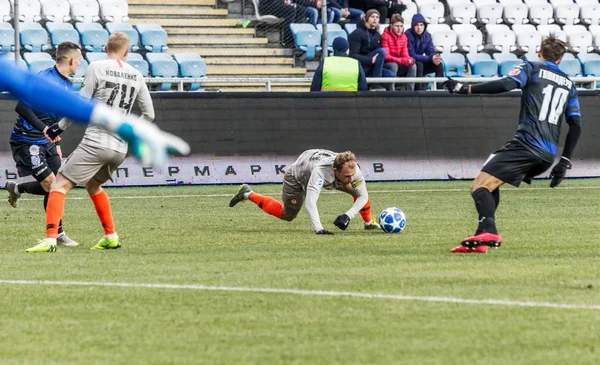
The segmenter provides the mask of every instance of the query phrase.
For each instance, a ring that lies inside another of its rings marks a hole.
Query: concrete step
[[[207,76],[229,76],[234,77],[238,76],[247,77],[275,76],[280,77],[304,77],[306,73],[306,69],[302,68],[280,67],[242,67],[220,66],[212,66],[207,68]]]
[[[159,5],[176,6],[180,5],[183,6],[187,5],[196,6],[216,6],[216,0],[128,0],[128,5]]]
[[[253,38],[244,36],[242,37],[230,37],[192,36],[170,36],[168,39],[168,45],[217,45],[221,46],[228,45],[245,45],[268,44],[268,38]]]
[[[244,58],[236,57],[203,57],[203,59],[207,65],[274,65],[294,65],[294,58],[276,57],[254,57],[250,58],[248,57]]]
[[[196,53],[204,57],[214,56],[225,57],[229,56],[236,57],[273,57],[292,56],[293,50],[289,49],[269,48],[206,48],[173,46],[168,49],[168,54],[182,53],[186,52],[191,53]]]
[[[163,27],[169,36],[178,35],[229,35],[233,36],[250,35],[255,35],[255,28],[238,28],[204,27],[188,27],[184,28],[174,27]]]
[[[183,7],[171,6],[167,7],[157,6],[138,6],[129,8],[129,16],[131,17],[138,16],[136,17],[145,16],[159,16],[161,17],[166,16],[189,17],[216,16],[228,16],[228,9],[216,9],[208,7]]]
[[[186,18],[182,19],[176,18],[164,18],[160,17],[146,18],[137,18],[131,17],[129,23],[133,25],[145,23],[150,23],[159,24],[164,27],[188,27],[192,26],[199,27],[234,27],[243,20],[239,19],[202,19]]]

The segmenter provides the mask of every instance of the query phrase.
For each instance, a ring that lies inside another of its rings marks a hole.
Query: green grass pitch
[[[25,195],[18,209],[10,208],[1,190],[0,223],[3,241],[0,247],[0,364],[501,364],[599,364],[600,358],[600,180],[567,180],[557,189],[548,189],[548,181],[535,181],[532,187],[502,189],[497,223],[504,240],[502,247],[479,255],[458,255],[447,252],[474,231],[477,216],[465,181],[437,182],[369,183],[374,216],[390,205],[400,207],[407,215],[407,229],[399,235],[364,231],[359,215],[344,233],[331,223],[353,203],[351,197],[342,193],[323,193],[318,205],[325,228],[337,233],[333,236],[314,236],[304,210],[294,222],[277,221],[250,202],[229,209],[228,202],[237,186],[205,186],[107,189],[123,248],[102,253],[88,250],[103,234],[92,204],[82,189],[74,190],[67,200],[64,220],[67,233],[81,245],[76,248],[59,247],[56,253],[28,254],[23,251],[44,236],[44,217],[41,199]],[[256,185],[254,190],[280,198],[281,185]],[[341,292],[390,295],[395,297],[343,296]],[[257,288],[282,289],[282,293],[250,291]],[[129,286],[100,286],[92,283],[121,283]],[[451,302],[472,299],[475,303]],[[133,284],[163,284],[154,287]],[[334,295],[317,295],[326,290]]]

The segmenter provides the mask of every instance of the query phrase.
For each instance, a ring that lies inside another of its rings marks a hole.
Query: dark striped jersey
[[[44,136],[42,132],[37,129],[28,122],[23,117],[19,115],[17,119],[10,138],[11,142],[16,142],[41,145],[49,142]],[[67,78],[60,74],[56,67],[52,67],[41,71],[37,74],[68,90],[72,89],[72,82]],[[59,121],[63,117],[54,115],[33,111],[37,118],[47,125],[50,125]],[[41,98],[46,96],[40,95]]]
[[[519,121],[519,126],[514,138],[545,161],[553,162],[558,148],[561,124],[563,117],[580,116],[580,110],[577,91],[573,82],[558,67],[555,63],[548,61],[541,62],[525,62],[509,73],[509,77],[515,80],[522,90],[521,107]]]

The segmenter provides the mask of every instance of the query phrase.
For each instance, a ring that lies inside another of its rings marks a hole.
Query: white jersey
[[[333,164],[337,153],[328,150],[318,149],[304,151],[290,167],[290,171],[294,177],[301,185],[306,192],[305,206],[314,231],[317,232],[324,228],[321,224],[316,203],[322,189],[329,190],[335,189],[349,192],[343,188],[343,184],[335,178]],[[364,177],[358,165],[352,183],[352,190],[357,198],[353,206],[346,213],[351,220],[355,217],[368,201],[368,194]]]
[[[85,75],[84,84],[79,94],[88,98],[95,98],[116,109],[121,110],[124,114],[129,114],[135,101],[142,111],[142,118],[148,121],[153,121],[155,115],[152,100],[142,74],[132,66],[120,60],[110,59],[90,63]],[[90,125],[87,129],[81,143],[94,147],[98,146],[111,149],[118,152],[127,153],[127,144],[115,134],[97,126]]]

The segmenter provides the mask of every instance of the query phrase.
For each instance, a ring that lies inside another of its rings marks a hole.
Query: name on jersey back
[[[108,76],[126,79],[130,80],[137,81],[137,76],[136,74],[132,74],[120,71],[113,70],[109,69],[106,69],[106,76]]]
[[[544,69],[539,70],[539,77],[556,83],[560,86],[565,86],[570,89],[571,89],[572,85],[572,81],[567,78],[557,74]]]

